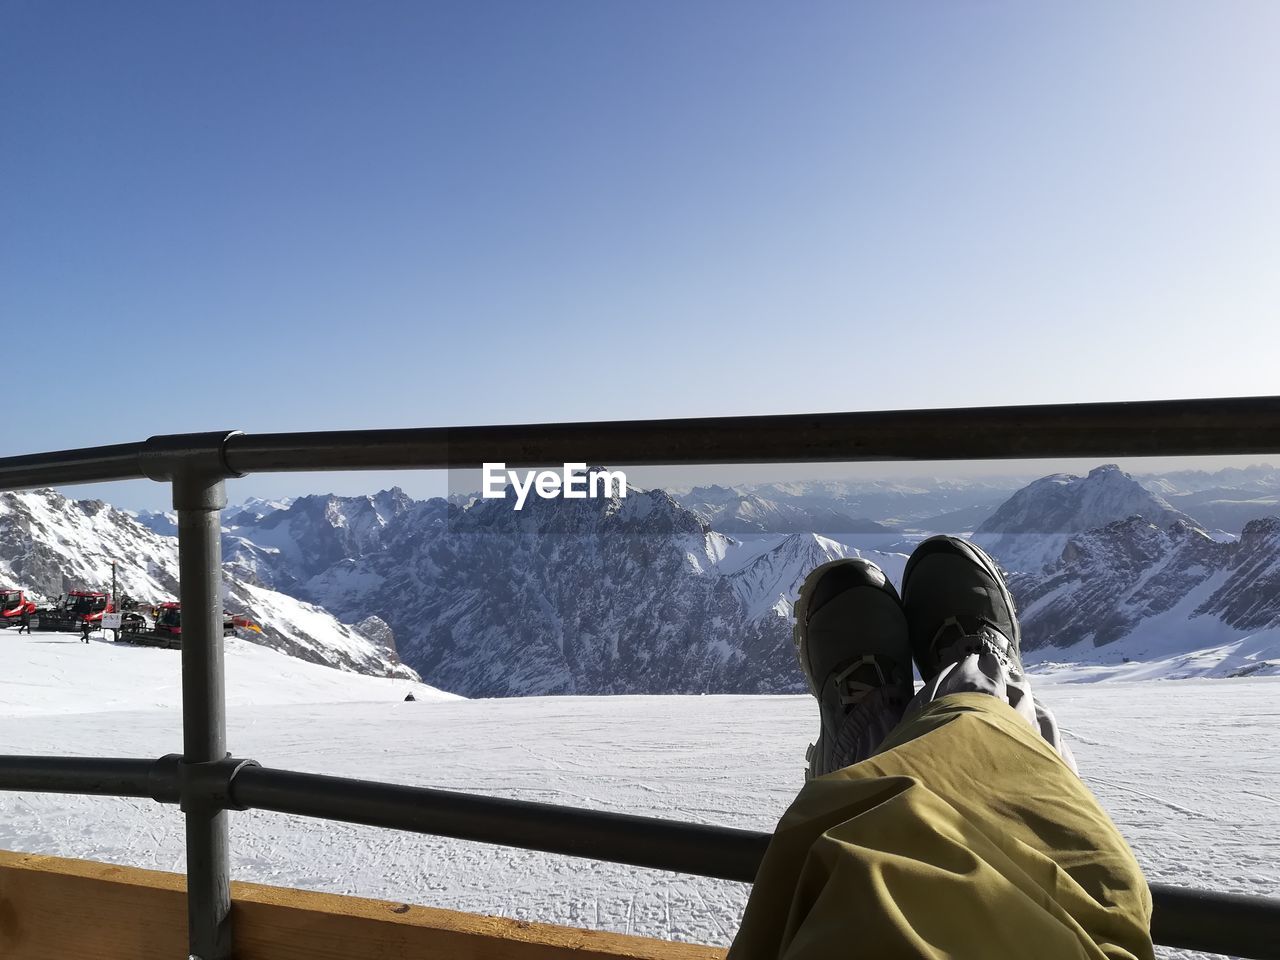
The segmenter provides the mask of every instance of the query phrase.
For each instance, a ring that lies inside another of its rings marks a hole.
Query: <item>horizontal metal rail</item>
[[[0,790],[122,797],[149,797],[153,795],[151,780],[157,761],[147,759],[82,757],[16,756],[0,756]]]
[[[140,456],[146,445],[143,441],[90,448],[0,458],[0,490],[12,490],[40,486],[51,486],[143,478]]]
[[[768,833],[418,787],[281,770],[230,760],[221,766],[222,778],[185,778],[176,755],[157,760],[0,756],[0,790],[151,797],[161,802],[206,805],[217,802],[232,810],[256,809],[533,850],[748,883],[752,882],[771,837]],[[1162,945],[1268,960],[1280,957],[1280,900],[1152,884],[1154,941]]]
[[[395,829],[751,883],[769,840],[768,834],[543,803],[488,797],[438,789],[414,787],[257,767],[246,769],[233,780],[231,794],[237,803],[249,808]]]
[[[1280,397],[1017,406],[765,416],[354,431],[228,435],[222,448],[227,477],[260,472],[473,468],[490,461],[522,466],[584,461],[609,466],[705,464],[906,461],[1217,455],[1280,453]],[[175,437],[157,437],[142,443],[0,458],[0,490],[153,477],[145,462],[160,447],[172,455]]]
[[[97,758],[0,757],[0,789],[143,797],[181,805],[187,816],[189,954],[202,960],[231,958],[229,858],[225,811],[252,807],[750,882],[769,839],[768,834],[262,768],[249,761],[222,760],[225,737],[217,517],[225,502],[222,480],[255,472],[467,468],[498,460],[517,467],[579,462],[611,466],[704,464],[978,460],[1089,457],[1197,456],[1280,453],[1280,397],[1241,398],[743,417],[247,435],[231,432],[156,436],[142,442],[0,458],[0,491],[142,478],[171,483],[178,515],[183,605],[198,613],[184,631],[183,681],[184,755],[148,760]],[[1154,885],[1152,934],[1159,944],[1254,958],[1280,958],[1280,901]]]

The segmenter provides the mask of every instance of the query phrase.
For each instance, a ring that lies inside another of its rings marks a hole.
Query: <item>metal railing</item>
[[[224,480],[253,472],[465,468],[498,461],[520,467],[587,461],[622,466],[649,465],[1261,454],[1280,454],[1280,397],[1254,398],[486,427],[245,435],[234,431],[155,437],[143,442],[0,459],[0,490],[143,478],[171,483],[178,520],[180,591],[183,608],[183,754],[151,759],[0,756],[0,789],[140,797],[180,804],[186,818],[189,948],[197,960],[230,960],[231,951],[228,810],[262,809],[748,882],[752,882],[769,834],[438,790],[277,770],[230,757],[226,750],[219,513],[226,503]],[[1280,958],[1280,900],[1153,885],[1153,938],[1159,944],[1253,958]]]

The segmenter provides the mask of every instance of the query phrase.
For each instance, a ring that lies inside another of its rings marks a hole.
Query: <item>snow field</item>
[[[78,633],[40,632],[18,636],[16,628],[0,629],[0,719],[6,723],[18,716],[91,713],[152,708],[177,713],[181,705],[180,650],[114,643],[102,631],[91,635],[90,644],[81,643]],[[225,647],[228,708],[341,700],[399,698],[411,692],[419,699],[460,699],[415,680],[382,678],[352,673],[305,661],[245,640],[227,637]]]
[[[282,767],[769,831],[803,781],[804,747],[816,732],[816,710],[808,697],[605,697],[402,701],[405,690],[427,687],[315,667],[244,643],[229,648],[229,742],[232,753]],[[1275,896],[1280,881],[1280,678],[1088,683],[1038,682],[1037,691],[1058,713],[1085,777],[1131,843],[1150,880]],[[252,811],[231,815],[234,877],[241,879],[722,945],[732,938],[748,893],[745,885],[523,851]],[[78,644],[74,637],[38,634],[29,641],[0,631],[0,753],[155,756],[181,749],[176,652]],[[182,821],[177,809],[139,800],[0,793],[0,847],[182,871]],[[257,663],[258,654],[277,658],[297,672],[286,677],[280,664]],[[1165,958],[1195,955],[1165,950]]]

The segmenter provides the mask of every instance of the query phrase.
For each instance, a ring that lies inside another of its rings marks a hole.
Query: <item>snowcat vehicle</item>
[[[112,601],[107,593],[95,591],[70,591],[67,595],[47,608],[38,609],[33,618],[33,625],[43,630],[80,631],[87,625],[90,630],[100,629],[104,614],[120,612],[120,607]],[[136,632],[145,626],[145,620],[141,614],[130,611],[121,613],[120,633]]]
[[[140,603],[126,594],[121,594],[114,605],[114,609],[106,612],[121,612],[121,625],[116,639],[119,639],[121,634],[131,634],[139,632],[145,629],[147,625],[146,617],[138,610]],[[96,622],[100,624],[101,616],[99,615]]]
[[[155,622],[150,630],[130,631],[125,638],[128,642],[145,645],[167,647],[177,649],[182,646],[181,604],[177,602],[165,602],[157,608]],[[235,636],[237,627],[261,632],[260,628],[247,618],[223,611],[223,637]]]
[[[0,627],[6,627],[21,622],[24,612],[35,622],[36,604],[27,598],[24,591],[17,589],[0,589]]]
[[[100,624],[103,613],[115,612],[107,593],[92,591],[70,591],[52,605],[38,610],[39,626],[40,630],[79,631],[86,620],[93,624]]]
[[[88,613],[82,618],[81,628],[87,623],[91,630],[100,629],[104,614],[115,613],[120,613],[121,619],[120,633],[130,632],[137,632],[145,627],[145,619],[140,614],[123,609],[118,604],[108,601],[105,608]]]

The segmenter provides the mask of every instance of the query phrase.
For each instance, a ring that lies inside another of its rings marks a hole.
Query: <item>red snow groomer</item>
[[[36,612],[36,604],[27,598],[24,591],[17,589],[0,589],[0,628],[20,623],[24,613],[33,619]]]
[[[182,644],[181,604],[177,602],[168,602],[159,605],[156,611],[155,623],[151,630],[130,634],[122,638],[129,642],[147,645],[180,648]],[[261,633],[260,628],[249,619],[224,612],[223,619],[223,636],[235,636],[237,627]]]
[[[116,612],[107,593],[93,591],[70,591],[60,601],[49,607],[37,610],[40,630],[75,631],[81,630],[84,623],[88,622],[93,629],[101,623],[103,613]]]

